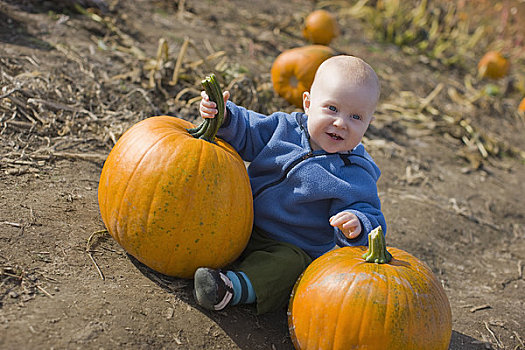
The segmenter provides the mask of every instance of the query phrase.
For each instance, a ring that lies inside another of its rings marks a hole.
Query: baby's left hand
[[[361,224],[359,220],[356,215],[350,212],[343,211],[331,217],[329,220],[330,225],[334,226],[339,228],[347,238],[351,239],[356,237],[360,234],[362,229]]]

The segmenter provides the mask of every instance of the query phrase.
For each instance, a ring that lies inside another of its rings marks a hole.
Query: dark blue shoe
[[[231,280],[222,271],[209,268],[202,267],[197,269],[194,275],[194,297],[197,304],[208,310],[213,310],[217,311],[222,310],[228,306],[231,302],[233,297],[233,288]]]

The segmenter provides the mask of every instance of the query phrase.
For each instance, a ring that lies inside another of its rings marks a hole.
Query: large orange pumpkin
[[[335,17],[328,11],[320,9],[312,12],[305,18],[304,26],[302,32],[303,37],[314,44],[328,45],[333,39],[339,35],[339,28]]]
[[[483,78],[486,77],[493,79],[498,79],[502,78],[507,75],[509,69],[510,63],[500,52],[496,51],[489,51],[482,57],[478,63],[478,75]]]
[[[308,45],[310,46],[299,47],[290,49],[283,52],[275,59],[271,69],[271,77],[274,89],[278,94],[290,103],[298,107],[302,107],[302,95],[304,91],[309,91],[318,67],[327,59],[335,55],[335,51],[326,46],[320,45]]]
[[[448,349],[452,330],[450,305],[442,287],[428,266],[413,256],[399,249],[390,247],[386,250],[384,236],[379,228],[369,234],[370,251],[364,255],[367,247],[346,247],[332,251],[315,260],[305,271],[294,287],[289,306],[289,326],[292,339],[296,349],[335,350],[357,349],[376,350],[443,350]]]
[[[103,222],[111,235],[127,252],[149,267],[163,274],[185,278],[192,277],[195,270],[200,266],[223,267],[237,258],[245,247],[251,232],[253,217],[253,208],[250,184],[243,161],[233,148],[221,139],[215,138],[213,132],[203,133],[213,125],[208,119],[201,129],[195,128],[192,132],[201,137],[195,137],[187,130],[195,126],[189,122],[172,116],[155,116],[137,123],[123,134],[111,151],[103,167],[98,190],[98,201]],[[205,140],[213,133],[211,140]]]

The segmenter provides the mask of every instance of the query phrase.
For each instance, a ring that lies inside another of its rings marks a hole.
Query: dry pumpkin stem
[[[92,249],[99,237],[100,238],[104,236],[104,235],[108,235],[109,233],[106,228],[102,230],[99,230],[92,233],[89,237],[86,243],[86,247],[85,251],[88,253],[93,252],[93,250]]]
[[[95,267],[102,281],[106,280],[105,279],[105,277],[99,266],[94,258],[92,253],[88,251],[87,253]]]
[[[96,243],[95,241],[99,238],[110,233],[106,230],[108,229],[102,229],[104,230],[99,230],[92,233],[87,240],[85,252],[87,253],[89,257],[96,269],[102,281],[104,281],[105,277],[103,273],[95,259],[93,255],[94,251],[92,249],[93,245],[97,244]]]
[[[368,262],[373,263],[377,263],[382,264],[390,262],[392,259],[392,255],[387,251],[386,246],[386,242],[381,225],[377,227],[368,234],[369,250],[363,254],[363,258]]]

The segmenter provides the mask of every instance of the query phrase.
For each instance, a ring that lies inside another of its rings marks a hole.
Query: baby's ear
[[[310,96],[309,92],[305,91],[304,93],[303,91],[303,108],[305,112],[306,113],[307,113],[310,106]]]

